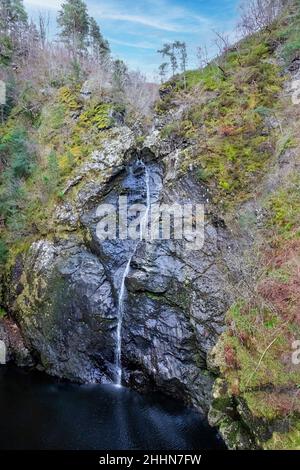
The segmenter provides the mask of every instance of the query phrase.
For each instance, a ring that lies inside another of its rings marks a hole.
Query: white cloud
[[[140,41],[133,43],[129,42],[108,37],[107,40],[108,38],[109,43],[116,44],[129,47],[143,49],[155,50],[156,48],[152,44],[145,42],[138,42]]]
[[[101,2],[92,0],[87,2],[90,13],[98,18],[99,20],[104,19],[115,21],[131,23],[158,30],[162,30],[167,32],[188,33],[194,33],[198,31],[200,27],[208,29],[212,26],[211,20],[180,6],[175,6],[168,0],[145,0],[139,4],[138,2],[132,7],[131,1],[109,0],[111,1],[102,0]],[[47,3],[43,0],[24,0],[25,6],[37,9],[55,10],[59,9],[64,0],[47,0]],[[129,5],[132,12],[128,13]],[[150,12],[145,15],[145,11]]]
[[[194,13],[186,8],[172,5],[171,1],[161,0],[145,0],[142,2],[133,4],[129,1],[127,2],[116,0],[112,0],[109,2],[104,2],[100,5],[92,3],[90,9],[93,15],[101,19],[105,19],[136,24],[150,28],[168,32],[187,33],[197,32],[200,26],[208,28],[212,26],[211,20],[203,16]],[[130,12],[127,11],[130,5]],[[147,14],[144,13],[146,10]]]
[[[137,15],[133,15],[117,13],[112,13],[108,12],[101,10],[103,11],[99,11],[101,18],[134,23],[153,28],[167,31],[174,32],[184,31],[181,26],[163,21],[159,20],[150,16]]]

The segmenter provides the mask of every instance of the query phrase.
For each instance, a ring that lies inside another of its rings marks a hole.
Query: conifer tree
[[[89,29],[90,43],[94,57],[98,60],[105,56],[109,54],[110,50],[108,42],[103,37],[101,33],[100,28],[96,21],[93,17],[90,17],[89,22]]]
[[[168,70],[168,66],[169,66],[167,62],[163,62],[159,67],[159,74],[161,78],[161,83],[163,84],[165,82]]]
[[[113,87],[116,93],[121,93],[124,91],[124,87],[128,78],[128,70],[126,64],[121,60],[118,59],[114,61],[113,66]]]
[[[6,35],[12,37],[17,34],[18,30],[23,30],[28,21],[28,17],[23,4],[23,0],[0,0],[0,29],[1,33]]]
[[[175,41],[173,44],[173,49],[177,51],[181,70],[183,76],[184,86],[186,89],[186,76],[187,58],[188,58],[187,54],[187,50],[186,43],[185,42]]]
[[[89,29],[89,18],[86,4],[81,0],[67,0],[62,6],[59,12],[57,21],[60,28],[60,38],[71,48],[72,52],[75,57],[80,56],[86,49],[88,41]]]
[[[162,49],[157,51],[159,52],[158,53],[162,54],[163,57],[167,57],[169,58],[172,70],[172,73],[173,77],[175,76],[177,68],[178,68],[177,58],[176,58],[174,42],[173,44],[165,43],[167,44],[164,44]]]
[[[8,64],[14,54],[18,54],[22,48],[22,41],[23,37],[26,33],[28,22],[28,18],[22,0],[1,0],[0,3],[0,64]]]

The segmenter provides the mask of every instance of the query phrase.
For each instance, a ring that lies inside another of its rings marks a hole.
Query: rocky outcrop
[[[104,268],[97,258],[83,247],[69,241],[64,243],[60,242],[54,244],[45,239],[33,244],[24,260],[24,267],[20,279],[13,272],[13,282],[19,286],[19,291],[14,304],[16,315],[22,330],[23,334],[30,343],[33,350],[38,356],[38,363],[50,374],[76,381],[85,382],[105,382],[113,362],[113,347],[114,343],[113,332],[115,316],[114,303],[110,285],[107,279]]]
[[[132,262],[132,267],[127,280],[128,297],[123,336],[124,364],[126,368],[126,380],[132,385],[143,388],[152,382],[167,392],[191,402],[204,411],[210,400],[212,376],[207,370],[206,361],[207,353],[212,347],[223,330],[224,322],[224,314],[230,301],[226,288],[229,282],[227,269],[224,262],[225,253],[234,243],[225,229],[208,221],[205,228],[205,243],[203,249],[198,251],[188,250],[186,241],[163,241],[141,244]],[[200,203],[206,201],[207,195],[205,188],[197,187],[191,175],[179,182],[174,189],[173,184],[164,182],[162,198],[163,202],[177,201],[183,204],[191,201]]]
[[[33,243],[28,252],[18,258],[10,275],[11,288],[7,294],[7,306],[20,325],[23,334],[35,355],[40,366],[50,374],[81,382],[110,382],[115,380],[116,334],[118,319],[118,292],[126,264],[134,252],[126,285],[125,312],[122,331],[123,382],[141,390],[157,388],[193,404],[206,412],[209,407],[213,378],[206,365],[206,355],[224,329],[224,315],[231,301],[227,288],[231,281],[227,258],[229,251],[238,249],[236,243],[222,221],[207,211],[204,247],[196,252],[189,249],[189,240],[134,241],[130,240],[99,240],[97,233],[99,218],[98,208],[100,204],[112,204],[117,207],[120,196],[126,196],[129,205],[146,202],[145,175],[144,164],[150,174],[151,203],[209,203],[209,194],[206,188],[195,181],[192,173],[180,177],[176,167],[183,151],[172,147],[172,142],[161,140],[156,130],[146,140],[142,149],[135,144],[134,134],[127,128],[122,127],[112,131],[112,136],[76,172],[65,187],[65,201],[55,210],[51,223],[56,235],[51,239],[45,238]]]
[[[34,361],[27,346],[25,342],[22,334],[17,324],[10,319],[6,318],[0,320],[0,333],[1,351],[1,355],[2,359],[0,361],[1,364],[5,364],[12,361],[16,364],[21,367],[29,367],[34,365]]]

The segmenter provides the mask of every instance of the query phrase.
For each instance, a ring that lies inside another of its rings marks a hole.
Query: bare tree
[[[243,35],[252,34],[262,29],[269,27],[279,15],[288,2],[288,0],[243,0],[240,7],[241,11],[241,19],[238,26]]]
[[[223,33],[216,31],[214,31],[215,37],[214,42],[218,49],[219,55],[221,55],[226,54],[229,50],[231,46],[231,43],[229,35],[227,33]]]
[[[227,76],[226,72],[224,68],[223,61],[224,56],[229,50],[231,46],[231,44],[230,39],[228,34],[219,32],[218,31],[214,31],[215,35],[214,43],[217,47],[218,51],[218,55],[214,61],[216,65],[220,70],[225,77]]]
[[[49,30],[50,22],[50,13],[44,14],[40,12],[39,15],[38,20],[39,32],[41,43],[42,48],[44,49],[47,41],[48,39]]]
[[[169,58],[172,70],[172,73],[173,77],[175,76],[177,68],[178,68],[178,64],[176,56],[175,43],[171,44],[167,43],[165,44],[164,44],[162,49],[157,51],[165,58],[166,57],[168,57]]]
[[[150,83],[143,74],[138,71],[136,72],[130,72],[128,75],[128,80],[125,86],[124,90],[127,104],[130,108],[135,110],[142,116],[150,116],[152,108],[154,104],[158,98],[158,88],[159,90],[158,84]]]
[[[176,41],[172,44],[173,52],[177,51],[178,55],[178,59],[176,59],[177,63],[179,61],[181,69],[182,74],[183,76],[184,86],[185,90],[187,86],[186,79],[186,75],[187,59],[188,59],[186,43],[184,42]]]
[[[201,69],[206,67],[210,62],[207,46],[205,45],[197,48],[197,56],[199,63],[199,68]]]
[[[166,61],[159,66],[159,74],[160,76],[162,85],[166,80],[166,78],[168,71],[169,65]]]

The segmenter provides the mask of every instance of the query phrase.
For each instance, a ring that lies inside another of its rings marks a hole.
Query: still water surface
[[[156,393],[141,395],[129,389],[103,385],[76,385],[59,381],[37,372],[29,372],[14,367],[0,366],[0,449],[22,449],[109,450],[182,450],[222,449],[223,445],[215,431],[211,429],[199,415],[176,401]]]

